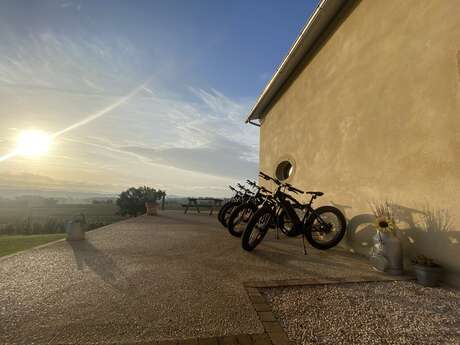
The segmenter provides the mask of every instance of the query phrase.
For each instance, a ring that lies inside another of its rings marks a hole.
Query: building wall
[[[273,175],[278,162],[287,157],[295,161],[295,170],[289,181],[300,188],[321,190],[326,193],[319,203],[332,203],[342,208],[350,223],[345,244],[352,250],[362,253],[368,253],[374,229],[370,225],[373,219],[368,203],[388,200],[394,204],[399,218],[406,257],[421,254],[432,256],[443,264],[449,272],[447,279],[456,284],[460,284],[460,31],[460,0],[388,0],[384,1],[364,0],[354,3],[344,10],[319,43],[315,51],[308,55],[271,105],[262,121],[261,134],[260,169]],[[440,223],[449,219],[451,224],[446,230]]]

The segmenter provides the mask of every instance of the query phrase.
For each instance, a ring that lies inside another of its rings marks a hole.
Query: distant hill
[[[25,189],[10,189],[0,188],[0,197],[10,199],[15,199],[22,196],[38,196],[46,198],[54,198],[62,202],[65,199],[73,200],[77,201],[90,202],[94,199],[99,199],[116,198],[118,194],[112,193],[83,192],[81,192],[56,190],[47,190]]]

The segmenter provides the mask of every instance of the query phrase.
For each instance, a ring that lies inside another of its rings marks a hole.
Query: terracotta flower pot
[[[145,203],[146,211],[146,215],[150,216],[154,216],[158,215],[158,203],[154,202],[147,202]]]

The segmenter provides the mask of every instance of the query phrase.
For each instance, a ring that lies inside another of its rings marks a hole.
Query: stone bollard
[[[85,234],[84,230],[80,221],[68,221],[66,225],[66,229],[67,237],[66,236],[67,241],[80,241],[85,239]]]

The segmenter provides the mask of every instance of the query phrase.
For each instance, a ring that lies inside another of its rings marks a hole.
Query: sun
[[[51,141],[51,137],[46,133],[42,131],[38,130],[28,130],[20,133],[17,140],[17,144],[15,152],[20,155],[24,156],[35,157],[44,155],[48,152]]]

